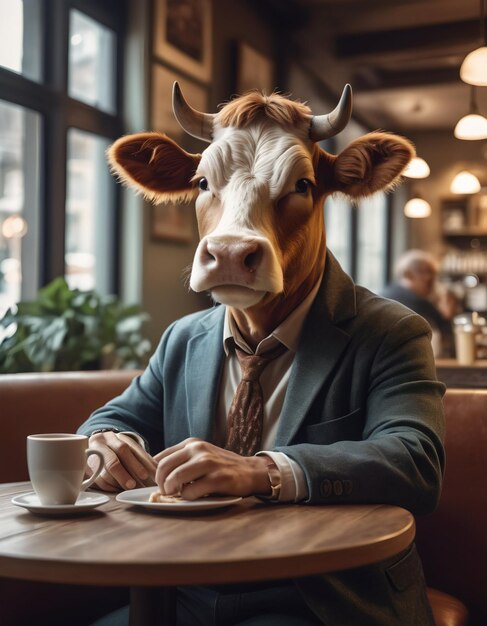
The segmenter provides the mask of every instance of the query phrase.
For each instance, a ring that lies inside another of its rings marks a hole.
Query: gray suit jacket
[[[274,449],[285,453],[302,467],[307,481],[310,504],[345,503],[388,503],[405,507],[415,514],[432,511],[439,499],[444,462],[443,441],[444,425],[442,406],[443,385],[437,381],[430,342],[430,328],[423,319],[401,305],[379,297],[353,283],[328,252],[324,279],[304,325],[283,406]],[[78,431],[85,434],[102,427],[132,430],[145,437],[152,454],[191,436],[213,441],[213,423],[224,356],[222,341],[224,306],[190,315],[174,323],[165,333],[145,372],[121,395],[93,414]],[[305,578],[296,582],[307,602],[324,623],[335,626],[402,625],[420,626],[433,624],[425,594],[421,564],[414,548],[390,561],[330,576]]]

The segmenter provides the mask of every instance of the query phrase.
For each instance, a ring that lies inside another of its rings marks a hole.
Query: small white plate
[[[125,504],[140,506],[152,510],[176,512],[191,511],[202,511],[226,507],[237,503],[241,501],[243,497],[228,496],[230,497],[214,497],[212,496],[193,501],[186,500],[175,502],[149,502],[149,498],[151,493],[158,491],[157,487],[147,487],[125,491],[116,495],[116,500]]]
[[[81,492],[75,504],[71,505],[42,505],[37,495],[33,491],[15,496],[11,500],[12,504],[25,508],[31,512],[46,515],[75,515],[89,511],[111,500],[107,495],[89,492]]]

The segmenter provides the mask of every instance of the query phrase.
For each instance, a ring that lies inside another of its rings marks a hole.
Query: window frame
[[[358,252],[359,220],[358,215],[359,207],[356,202],[349,200],[349,206],[350,214],[349,227],[348,231],[343,234],[344,239],[349,247],[350,276],[356,283],[358,276]],[[385,244],[385,257],[382,266],[382,275],[383,287],[387,284],[391,278],[390,272],[392,257],[392,237],[393,233],[392,228],[392,216],[393,206],[392,195],[386,192],[385,199],[384,235],[386,239]],[[325,217],[325,229],[326,227],[326,215]],[[333,248],[329,250],[333,253]]]
[[[6,68],[0,66],[0,99],[39,113],[41,117],[41,145],[39,169],[40,185],[39,214],[39,267],[40,287],[58,276],[65,276],[65,223],[67,180],[67,134],[71,127],[113,140],[124,133],[123,114],[123,47],[126,29],[127,0],[106,0],[102,3],[91,0],[43,0],[41,18],[41,53],[43,61],[39,83]],[[69,15],[73,8],[114,31],[116,38],[115,114],[110,114],[68,96]],[[120,238],[121,226],[120,211],[114,210],[114,258],[111,291],[118,294],[120,290]],[[114,207],[120,205],[120,190],[118,185],[113,196]]]

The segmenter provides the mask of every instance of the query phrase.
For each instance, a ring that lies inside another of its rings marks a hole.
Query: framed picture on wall
[[[208,82],[211,78],[212,46],[212,0],[155,0],[153,51],[155,56],[183,72],[204,82]]]
[[[263,91],[267,94],[271,94],[274,89],[274,65],[271,59],[246,43],[239,42],[237,52],[237,80],[236,89],[239,94],[241,94],[252,89],[257,89]]]
[[[155,62],[152,67],[151,119],[151,130],[165,132],[171,139],[176,141],[185,148],[189,148],[188,142],[189,138],[179,125],[174,116],[172,108],[172,91],[174,82],[178,81],[185,97],[189,104],[194,108],[201,111],[206,111],[208,98],[206,89],[188,79],[183,78],[175,72]]]
[[[192,242],[195,236],[194,215],[194,207],[193,203],[167,203],[169,204],[152,205],[151,224],[151,239],[158,241],[170,241],[178,243],[187,244]]]

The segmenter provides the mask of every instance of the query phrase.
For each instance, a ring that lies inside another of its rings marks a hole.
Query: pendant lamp
[[[460,76],[463,82],[479,86],[487,86],[487,42],[485,24],[485,4],[486,0],[480,0],[480,28],[482,45],[478,48],[468,54],[465,58],[460,69]]]
[[[487,138],[487,119],[479,113],[476,98],[476,87],[471,85],[471,91],[469,112],[470,113],[460,119],[456,125],[454,131],[454,136],[459,139],[464,140],[479,140]]]
[[[402,175],[409,178],[418,179],[425,178],[429,176],[430,172],[429,166],[425,160],[419,157],[414,157],[410,162],[403,172]]]
[[[478,193],[481,188],[480,182],[476,176],[470,172],[465,170],[458,173],[454,178],[451,184],[450,189],[451,193],[456,194],[471,194]]]
[[[431,216],[431,207],[429,203],[423,199],[419,197],[414,197],[407,202],[404,207],[404,213],[406,217],[413,218],[423,218]]]

